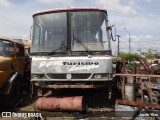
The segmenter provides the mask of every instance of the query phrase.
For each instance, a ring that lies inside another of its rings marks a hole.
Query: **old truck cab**
[[[24,43],[20,40],[16,40],[5,38],[0,38],[0,107],[3,108],[9,107],[15,104],[20,96],[21,89],[24,84],[27,83],[28,83],[26,78],[28,77],[26,76],[25,75],[25,68],[27,68],[27,64],[30,63],[26,61],[25,47]]]

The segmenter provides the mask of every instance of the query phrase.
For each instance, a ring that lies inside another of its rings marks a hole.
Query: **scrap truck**
[[[108,18],[106,9],[90,8],[65,8],[63,9],[53,9],[49,10],[39,11],[33,14],[32,42],[30,53],[32,60],[31,71],[31,75],[32,97],[39,96],[36,103],[36,107],[41,110],[49,110],[65,108],[62,104],[64,99],[68,102],[80,101],[79,104],[81,105],[82,101],[82,97],[63,98],[56,98],[52,96],[46,97],[43,96],[54,94],[54,90],[59,89],[76,89],[105,88],[109,87],[112,80],[113,71],[112,68],[111,45],[111,38],[110,34],[111,28],[108,22]],[[59,105],[54,105],[57,103]]]
[[[30,59],[26,53],[28,49],[30,46],[30,42],[26,41],[12,39],[6,38],[0,38],[0,108],[7,108],[11,107],[17,103],[21,97],[22,93],[21,91],[25,89],[22,88],[26,88],[28,89],[30,81]]]

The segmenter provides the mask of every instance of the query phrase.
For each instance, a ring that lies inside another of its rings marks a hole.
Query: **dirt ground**
[[[76,120],[74,119],[81,120],[102,120],[120,120],[123,118],[112,117],[110,114],[111,111],[114,111],[114,99],[110,100],[107,100],[107,96],[103,90],[98,91],[94,91],[90,90],[92,91],[83,91],[85,92],[80,91],[76,91],[76,94],[79,95],[84,95],[87,99],[86,98],[87,106],[87,111],[85,112],[53,112],[41,111],[35,111],[35,107],[34,109],[35,104],[35,100],[30,98],[30,96],[28,95],[21,99],[13,108],[4,110],[1,110],[1,112],[8,111],[6,112],[24,113],[33,113],[40,112],[42,116],[42,118],[32,117],[22,117],[4,118],[0,118],[0,120],[27,120],[37,120],[41,119],[48,120],[62,120],[60,119],[67,120]],[[61,91],[60,91],[61,93],[66,94],[65,92]],[[70,94],[72,92],[70,91],[66,91]],[[74,92],[73,94],[75,94]],[[122,119],[124,120],[124,118]],[[77,94],[78,93],[80,94]]]

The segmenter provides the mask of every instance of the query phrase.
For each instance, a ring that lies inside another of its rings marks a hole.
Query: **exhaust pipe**
[[[82,112],[86,111],[86,104],[83,96],[75,96],[71,97],[50,97],[46,98],[48,97],[44,97],[38,98],[38,99],[35,104],[35,108],[38,110],[54,111],[77,111]]]

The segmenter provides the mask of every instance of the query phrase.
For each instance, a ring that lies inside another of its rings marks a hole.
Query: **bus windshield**
[[[72,12],[71,23],[72,27],[72,51],[85,51],[84,47],[75,39],[77,39],[83,43],[90,51],[100,51],[107,50],[109,49],[107,43],[107,35],[108,35],[106,31],[107,23],[107,18],[105,13],[100,11],[81,11],[77,12]]]
[[[99,10],[72,10],[70,11],[56,11],[44,13],[35,15],[33,19],[34,19],[33,27],[32,42],[31,53],[46,52],[58,53],[71,51],[72,52],[83,52],[88,50],[93,52],[96,51],[105,51],[110,50],[109,34],[106,30],[106,29],[108,25],[107,17],[107,13],[103,11]]]
[[[59,48],[61,48],[60,47],[62,43],[66,45],[67,34],[66,13],[67,12],[62,12],[58,13],[54,13],[39,15],[35,17],[34,18],[33,32],[33,36],[32,43],[31,52],[50,52]]]

